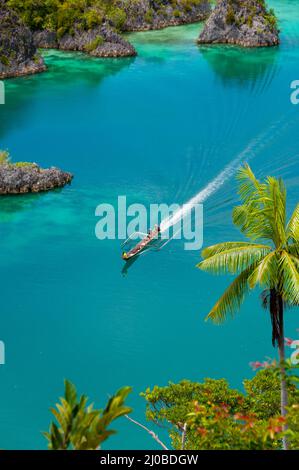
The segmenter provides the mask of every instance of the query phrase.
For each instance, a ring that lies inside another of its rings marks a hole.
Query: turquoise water
[[[60,191],[39,195],[0,199],[1,273],[1,302],[0,337],[6,344],[6,365],[1,367],[0,434],[1,448],[45,448],[45,442],[40,432],[47,429],[50,419],[49,408],[62,392],[64,376],[71,379],[100,406],[121,385],[133,385],[134,391],[130,399],[135,418],[144,421],[144,403],[138,394],[147,387],[187,378],[198,381],[206,376],[228,378],[232,385],[241,386],[242,378],[252,375],[248,362],[274,355],[271,343],[269,318],[259,305],[258,292],[253,293],[243,306],[241,314],[221,327],[204,322],[205,316],[230,279],[212,277],[195,269],[200,253],[184,251],[182,242],[173,241],[163,251],[142,257],[123,275],[119,241],[97,241],[94,232],[96,222],[95,207],[102,202],[116,203],[118,195],[127,195],[128,201],[149,204],[153,202],[183,203],[203,188],[249,145],[251,150],[245,155],[258,175],[270,174],[283,176],[287,184],[290,210],[298,200],[299,107],[290,104],[290,82],[299,78],[299,0],[273,0],[282,28],[282,45],[276,49],[246,50],[224,46],[196,47],[195,40],[202,26],[198,24],[130,35],[139,53],[138,58],[109,60],[93,59],[77,54],[49,51],[44,54],[49,68],[45,74],[7,82],[7,105],[0,108],[0,130],[1,148],[8,148],[15,160],[37,161],[43,167],[55,165],[76,174],[72,186]],[[232,177],[204,205],[204,245],[239,237],[231,222],[231,209],[236,202],[235,181]],[[147,434],[124,421],[118,423],[119,433],[107,442],[106,448],[155,448],[155,444]],[[295,311],[288,311],[286,319],[286,334],[293,338],[298,324]]]

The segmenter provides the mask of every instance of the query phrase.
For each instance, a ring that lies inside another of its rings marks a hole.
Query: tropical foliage
[[[276,289],[284,303],[291,305],[299,305],[299,203],[295,209],[288,223],[286,221],[286,190],[282,181],[269,176],[264,183],[257,180],[250,168],[247,164],[239,173],[238,178],[240,185],[240,194],[243,204],[235,208],[233,212],[233,222],[251,242],[244,241],[236,242],[226,242],[206,248],[201,252],[204,259],[198,266],[202,270],[215,274],[238,274],[238,276],[208,314],[208,318],[218,323],[223,322],[229,314],[233,315],[240,307],[248,290],[260,285],[270,293],[271,289]],[[276,342],[278,331],[274,329],[273,334]],[[266,239],[267,245],[261,242]],[[265,295],[264,300],[269,300]]]
[[[217,323],[221,323],[230,315],[234,315],[241,305],[248,291],[258,286],[262,288],[262,305],[269,310],[272,324],[272,344],[278,346],[279,350],[281,370],[281,414],[285,417],[287,404],[287,395],[285,371],[284,330],[284,312],[285,306],[299,306],[299,203],[288,221],[287,222],[286,189],[282,180],[270,176],[264,181],[258,181],[248,164],[238,173],[239,191],[242,204],[233,210],[233,222],[250,241],[225,242],[204,249],[202,253],[203,261],[197,266],[202,270],[215,274],[233,274],[238,275],[216,303],[207,317]]]
[[[13,163],[11,159],[10,153],[8,151],[0,150],[0,165],[5,165],[11,167],[19,168],[21,167],[36,166],[36,164],[31,162],[21,162],[23,161]]]
[[[47,29],[51,31],[57,31],[60,36],[66,33],[72,33],[75,27],[78,29],[87,30],[102,24],[105,18],[112,23],[115,27],[120,28],[126,19],[124,11],[119,8],[115,0],[20,0],[9,0],[8,4],[20,14],[27,25],[33,30],[38,30]]]
[[[6,151],[0,150],[0,164],[6,164],[10,162],[10,156],[8,152]]]
[[[120,31],[124,29],[127,18],[133,19],[150,24],[152,23],[155,15],[162,16],[166,16],[172,11],[174,17],[186,14],[201,4],[203,0],[157,0],[148,2],[149,8],[146,10],[146,5],[143,0],[8,0],[8,4],[19,13],[27,25],[33,30],[41,30],[46,29],[52,31],[56,31],[60,37],[66,33],[72,34],[75,29],[88,30],[100,25],[104,22],[109,23],[111,26]]]
[[[289,426],[286,432],[286,435],[288,440],[289,446],[291,450],[298,450],[299,448],[299,404],[297,403],[298,404],[294,404],[287,409],[288,413],[287,414],[287,421]]]
[[[64,397],[60,398],[60,403],[56,403],[56,408],[50,409],[57,421],[51,423],[49,432],[43,433],[48,441],[49,450],[67,450],[71,449],[78,450],[94,450],[99,449],[102,443],[116,431],[109,429],[110,424],[116,419],[131,412],[131,409],[125,405],[125,401],[128,395],[131,391],[131,387],[125,387],[119,390],[115,395],[110,398],[104,410],[94,409],[93,404],[87,405],[88,399],[85,395],[78,397],[76,389],[74,385],[66,380]]]
[[[265,21],[271,29],[273,31],[277,30],[277,20],[275,12],[272,8],[269,9],[267,5],[265,0],[260,0],[248,2],[244,2],[241,0],[228,0],[226,19],[227,24],[234,24],[238,26],[246,25],[251,28],[253,25],[253,20],[255,16],[258,12],[260,10],[264,11],[263,17]],[[241,5],[246,7],[246,9],[241,17],[235,14],[236,9],[235,7]]]
[[[147,403],[146,418],[160,427],[165,427],[168,431],[172,444],[175,449],[267,449],[277,449],[281,447],[281,440],[285,418],[280,417],[280,379],[276,367],[268,367],[257,372],[254,378],[244,380],[244,392],[230,388],[226,380],[205,379],[203,383],[196,383],[188,381],[183,381],[177,384],[171,383],[165,387],[155,386],[152,390],[148,389],[142,395]],[[298,416],[299,390],[290,379],[287,384],[292,412],[292,418],[289,423],[288,435],[294,449],[298,442]]]

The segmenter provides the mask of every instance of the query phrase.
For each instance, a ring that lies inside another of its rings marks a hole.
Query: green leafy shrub
[[[181,3],[183,8],[185,12],[188,12],[192,10],[193,2],[190,0],[182,0],[182,2]]]
[[[164,16],[164,17],[166,16],[166,12],[164,8],[162,7],[160,7],[156,12],[158,16]]]
[[[144,18],[145,22],[150,24],[152,23],[154,18],[154,14],[152,9],[150,9],[145,13]]]
[[[3,64],[1,65],[8,66],[10,65],[10,61],[8,57],[5,55],[1,55],[0,58],[0,62]]]
[[[180,4],[181,4],[185,12],[189,12],[193,10],[192,9],[198,6],[202,3],[202,0],[181,0]]]
[[[127,17],[125,11],[121,9],[116,7],[117,8],[111,8],[106,17],[108,17],[107,18],[117,30],[121,30],[123,26],[126,21]]]
[[[258,418],[267,419],[280,413],[280,381],[279,368],[274,366],[268,367],[263,370],[257,372],[257,373],[251,380],[245,379],[244,382],[244,386],[246,394],[246,398],[244,404],[246,412],[250,410],[256,414]],[[293,382],[291,377],[287,377],[289,397],[289,404],[291,405],[299,403],[299,390]]]
[[[17,162],[11,165],[15,166],[13,167],[20,168],[32,167],[36,167],[38,166],[34,163],[30,162]]]
[[[231,25],[235,23],[236,20],[234,10],[231,4],[229,4],[227,11],[226,18],[226,22]]]
[[[37,55],[36,54],[33,58],[34,63],[37,64],[40,62],[40,57]]]
[[[89,53],[93,51],[98,47],[104,43],[104,41],[103,37],[99,36],[96,37],[96,38],[87,45],[86,45],[85,49],[87,53],[88,51]]]
[[[253,15],[249,15],[247,19],[247,24],[251,29],[253,25]]]
[[[104,20],[104,16],[103,12],[95,8],[91,8],[91,9],[85,12],[84,14],[84,18],[86,25],[87,29],[92,29],[97,26],[101,24],[102,24],[103,20]]]
[[[258,420],[256,416],[252,413],[245,414],[241,413],[233,413],[229,406],[225,404],[218,406],[213,404],[203,405],[195,402],[194,411],[188,416],[187,425],[194,436],[194,441],[195,449],[215,450],[264,450],[279,449],[282,432],[284,419],[280,417],[274,417],[267,420]]]
[[[103,410],[94,409],[92,404],[87,406],[88,398],[84,395],[78,398],[76,389],[74,385],[68,381],[65,381],[65,393],[63,398],[60,398],[60,403],[56,404],[56,408],[52,408],[51,410],[58,424],[52,421],[49,432],[43,433],[48,441],[49,450],[68,450],[72,449],[79,450],[94,450],[99,449],[102,443],[111,435],[116,432],[107,428],[116,419],[131,412],[131,408],[125,406],[125,401],[128,395],[131,391],[131,387],[125,387],[119,390],[115,395],[111,397],[106,406]]]
[[[10,161],[10,155],[8,151],[6,151],[0,150],[0,165],[3,164],[8,164]]]
[[[152,390],[148,389],[140,395],[146,400],[146,418],[159,426],[166,427],[174,449],[181,449],[182,443],[182,437],[185,432],[185,441],[184,448],[189,450],[204,449],[279,449],[281,446],[282,428],[285,421],[280,415],[280,381],[278,368],[273,366],[260,371],[251,379],[244,381],[244,392],[230,388],[228,382],[223,379],[218,380],[206,379],[201,383],[183,381],[177,384],[171,383],[164,387],[155,386]],[[294,442],[299,438],[299,417],[294,416],[299,404],[299,391],[289,377],[288,384],[289,404],[293,411],[289,424],[289,434],[293,436]]]
[[[275,13],[273,9],[270,9],[266,15],[264,17],[266,22],[271,29],[273,31],[277,29],[277,19]]]
[[[27,25],[33,30],[38,29],[43,29],[44,25],[45,19],[48,16],[54,15],[58,8],[59,8],[60,2],[59,0],[8,0],[8,5],[20,13],[21,16]]]
[[[118,0],[8,0],[8,5],[17,11],[28,26],[33,30],[41,30],[46,29],[57,32],[59,38],[66,34],[73,34],[75,30],[88,30],[97,27],[107,20],[118,30],[122,30],[127,19],[126,8],[132,6],[132,11],[134,11],[134,3],[139,3],[140,0],[127,0],[125,3]],[[152,7],[145,14],[144,18],[146,22],[152,24],[154,17],[154,12],[161,16],[166,16],[166,8],[169,3],[176,11],[174,16],[178,17],[178,11],[190,11],[195,5],[199,5],[203,0],[169,0],[169,2],[164,0],[157,0],[151,3]]]
[[[14,0],[8,0],[8,4],[18,12],[29,27],[33,30],[47,29],[58,32],[59,36],[70,33],[75,29],[89,29],[101,24],[105,14],[112,4],[103,0]]]
[[[299,404],[292,404],[294,405],[288,407],[287,422],[289,426],[289,427],[286,433],[290,447],[291,450],[298,450],[299,448]]]

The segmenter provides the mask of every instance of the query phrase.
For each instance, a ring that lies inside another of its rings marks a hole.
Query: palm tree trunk
[[[271,289],[270,294],[270,310],[272,325],[272,340],[274,347],[277,343],[279,354],[280,375],[281,381],[280,385],[281,391],[281,416],[286,418],[287,412],[288,399],[287,384],[287,377],[285,367],[285,356],[284,333],[284,308],[283,301],[281,296],[276,289]],[[283,437],[282,441],[283,445],[283,450],[288,450],[288,443],[286,437]],[[287,431],[287,426],[286,423],[283,427],[283,431]]]
[[[287,413],[286,406],[287,408],[288,402],[287,384],[286,379],[286,373],[284,365],[285,357],[284,344],[280,345],[279,346],[279,353],[280,365],[281,387],[281,415],[286,418]],[[284,436],[282,442],[283,440],[283,448],[284,450],[288,450],[288,443],[286,437]],[[287,426],[286,423],[283,427],[283,431],[287,431]]]
[[[279,358],[280,366],[281,388],[281,416],[286,417],[287,413],[288,398],[286,374],[285,365],[284,367],[285,361],[285,357],[284,322],[284,310],[283,301],[280,295],[278,295],[277,298],[279,325],[279,335],[278,342]],[[283,444],[283,449],[288,451],[288,445],[287,438],[284,436],[282,440]],[[287,431],[287,426],[286,423],[283,427],[283,431]]]

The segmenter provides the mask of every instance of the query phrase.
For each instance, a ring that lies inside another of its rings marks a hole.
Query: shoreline
[[[0,80],[3,80],[16,78],[20,78],[28,76],[36,75],[47,71],[47,67],[46,64],[42,64],[36,65],[37,64],[32,64],[25,67],[18,71],[13,72],[13,71],[10,72],[0,73]]]
[[[61,188],[71,183],[73,179],[73,174],[66,172],[54,167],[44,169],[35,163],[19,162],[17,163],[4,163],[0,165],[0,195],[19,195],[29,193],[35,193],[46,192],[54,189]]]

